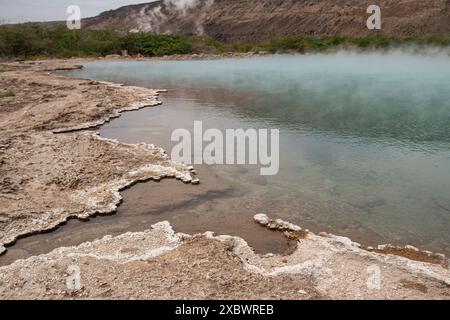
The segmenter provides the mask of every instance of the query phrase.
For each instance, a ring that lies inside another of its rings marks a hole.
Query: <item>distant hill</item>
[[[334,0],[165,0],[127,6],[105,12],[95,17],[82,20],[82,27],[92,29],[112,29],[128,31],[149,31],[157,33],[180,33],[189,35],[203,34],[219,40],[230,41],[258,41],[281,36],[320,35],[361,36],[379,34],[394,36],[415,36],[445,34],[450,34],[450,0]],[[382,31],[371,31],[366,28],[367,15],[366,11],[368,6],[375,3],[382,8]]]

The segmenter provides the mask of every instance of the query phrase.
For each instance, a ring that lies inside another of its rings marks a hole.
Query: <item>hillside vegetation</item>
[[[109,30],[69,30],[63,25],[46,27],[39,24],[27,23],[29,24],[5,25],[0,27],[0,58],[17,58],[21,59],[44,58],[95,57],[113,54],[119,54],[125,49],[132,55],[140,55],[149,57],[179,54],[188,54],[201,53],[218,54],[228,52],[255,52],[266,51],[272,53],[296,52],[300,53],[315,52],[327,52],[340,49],[358,49],[362,50],[396,48],[414,45],[423,46],[450,47],[450,35],[415,37],[401,37],[377,36],[363,37],[303,36],[277,38],[261,42],[222,42],[205,37],[178,35],[158,35],[144,32],[132,33]]]

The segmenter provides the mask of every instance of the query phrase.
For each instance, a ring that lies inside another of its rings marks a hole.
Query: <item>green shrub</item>
[[[193,44],[191,38],[175,35],[158,35],[143,33],[130,33],[128,34],[110,30],[69,30],[63,25],[59,25],[51,27],[44,27],[38,24],[27,23],[27,24],[10,25],[0,26],[0,56],[5,57],[63,57],[102,56],[110,54],[118,54],[122,50],[127,49],[133,54],[141,54],[147,56],[157,56],[175,54],[187,54],[192,52]]]
[[[145,56],[159,56],[175,54],[188,54],[193,52],[193,44],[192,40],[186,37],[175,35],[158,35],[146,33],[132,33],[126,35],[122,41],[121,47],[127,50],[131,54],[141,54]]]
[[[67,58],[72,57],[94,57],[112,54],[120,54],[122,50],[126,50],[133,55],[139,54],[150,57],[177,54],[234,52],[267,51],[271,53],[289,53],[326,52],[343,48],[355,48],[363,50],[382,49],[393,47],[402,47],[410,45],[446,47],[450,46],[450,35],[440,35],[425,37],[390,37],[381,35],[365,37],[343,37],[329,36],[325,37],[309,36],[281,37],[258,43],[249,43],[239,42],[227,43],[204,37],[190,37],[179,35],[159,35],[147,33],[127,33],[110,30],[68,30],[64,24],[49,26],[33,23],[6,25],[0,26],[0,58],[16,58],[23,59],[49,57]]]
[[[8,91],[4,92],[0,92],[0,98],[9,97],[14,97],[15,95],[15,93],[11,91]]]

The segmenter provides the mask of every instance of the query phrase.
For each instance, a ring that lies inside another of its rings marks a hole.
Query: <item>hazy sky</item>
[[[69,5],[78,5],[81,9],[82,18],[87,17],[94,16],[104,11],[120,7],[124,5],[151,2],[153,0],[0,0],[0,22],[6,23],[32,21],[43,21],[66,20],[67,17],[66,10]]]

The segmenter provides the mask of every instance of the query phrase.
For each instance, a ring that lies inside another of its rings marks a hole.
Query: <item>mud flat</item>
[[[216,236],[210,232],[194,235],[175,233],[168,221],[157,223],[147,231],[110,236],[71,247],[58,248],[49,253],[20,260],[0,268],[0,298],[88,299],[101,298],[144,299],[179,298],[319,299],[450,299],[450,275],[448,259],[442,255],[419,251],[412,247],[401,248],[389,246],[365,248],[347,238],[324,233],[315,234],[295,225],[260,214],[255,217],[255,223],[282,234],[296,244],[289,254],[258,254],[241,238],[229,236]],[[158,91],[80,79],[71,79],[50,74],[49,71],[79,67],[59,61],[41,62],[0,65],[0,90],[15,93],[1,98],[0,121],[2,132],[0,139],[0,243],[3,249],[18,238],[52,229],[71,218],[85,219],[92,215],[113,213],[122,199],[119,191],[139,181],[172,177],[190,183],[194,177],[188,168],[170,160],[160,148],[145,144],[127,144],[99,137],[94,131],[80,130],[102,124],[123,111],[158,105]],[[79,271],[79,285],[70,286],[74,269]]]

